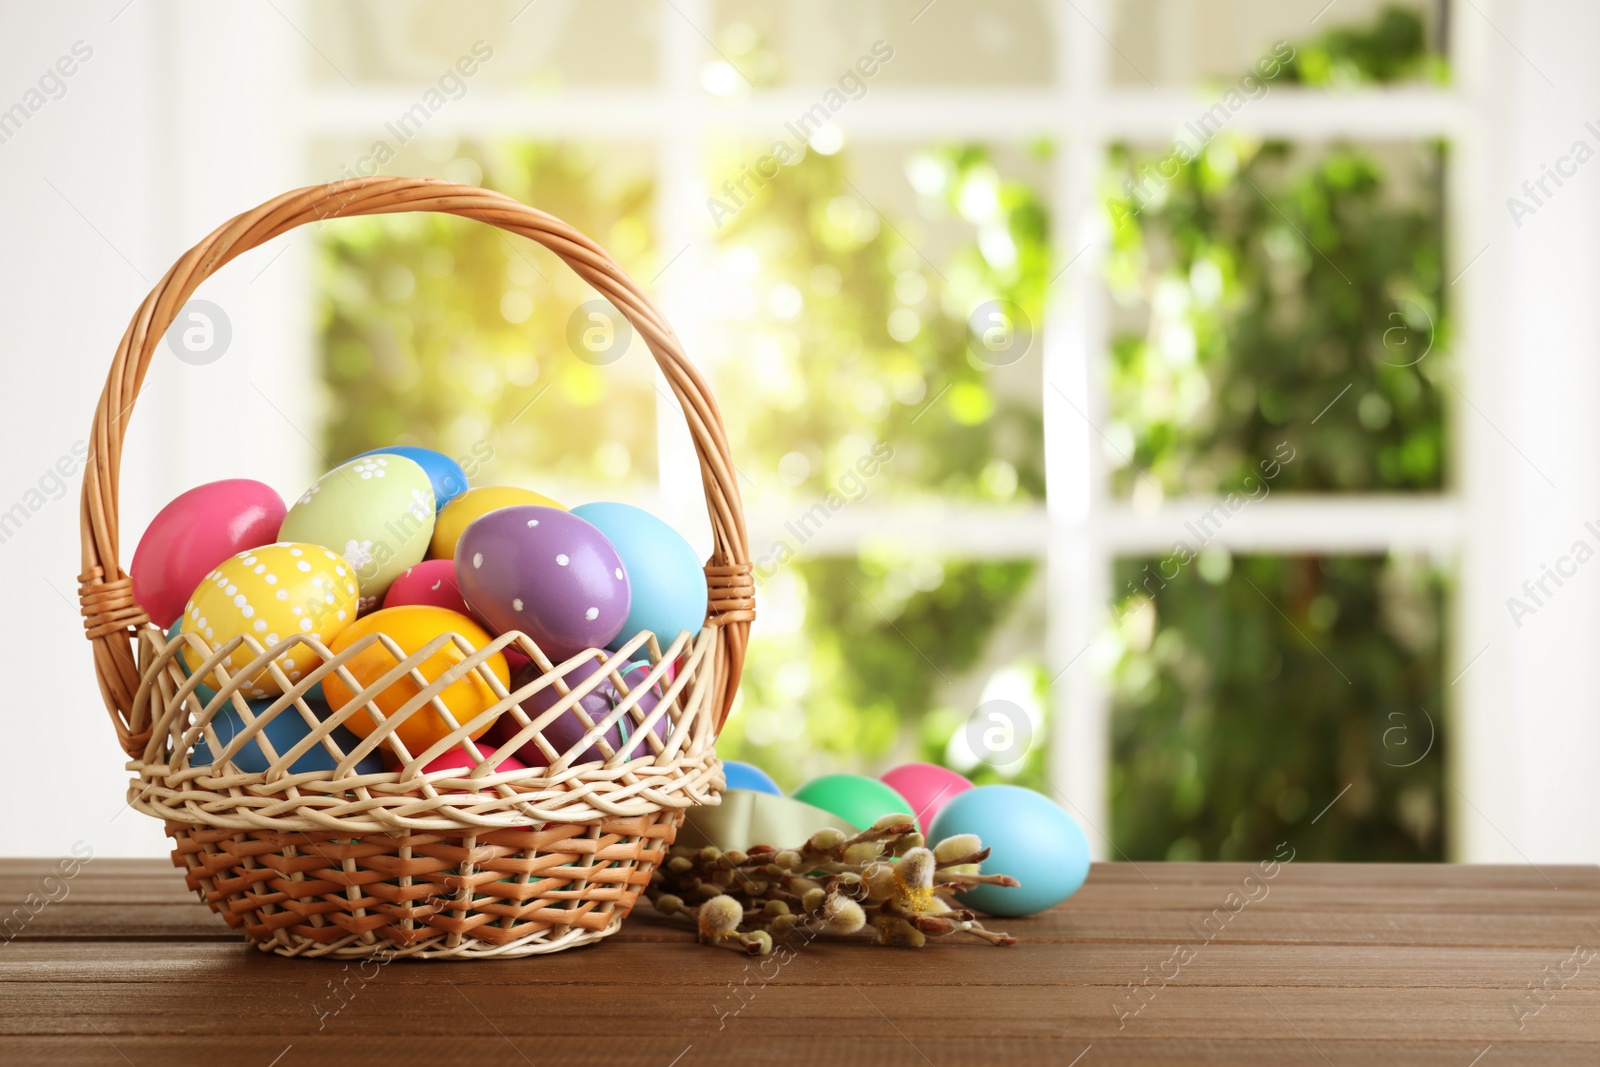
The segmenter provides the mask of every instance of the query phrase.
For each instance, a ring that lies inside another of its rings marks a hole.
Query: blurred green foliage
[[[1042,498],[1044,484],[1037,357],[998,371],[969,353],[968,318],[984,300],[1011,301],[1035,324],[1041,318],[1049,257],[1047,219],[1037,188],[1001,174],[989,152],[977,146],[950,150],[896,153],[892,162],[905,172],[895,183],[911,215],[886,219],[860,189],[865,180],[850,149],[832,156],[813,151],[783,170],[716,231],[721,260],[717,283],[728,313],[726,348],[740,354],[716,367],[719,388],[740,402],[724,405],[731,440],[757,486],[804,499],[821,494],[876,440],[892,443],[896,457],[872,486],[874,497]],[[708,162],[709,173],[736,175],[762,152],[725,148]],[[780,471],[780,460],[792,454],[804,475]]]
[[[1411,861],[1443,859],[1441,769],[1444,758],[1440,629],[1447,583],[1427,560],[1414,557],[1230,556],[1211,552],[1166,582],[1157,575],[1161,560],[1132,559],[1118,564],[1118,582],[1148,583],[1151,592],[1124,600],[1118,634],[1124,651],[1114,676],[1112,840],[1132,859],[1253,860],[1288,839],[1305,860]]]
[[[1043,497],[1039,359],[996,369],[971,355],[968,318],[985,300],[1009,301],[1032,323],[1039,322],[1048,275],[1048,221],[1037,189],[1002,172],[991,153],[979,147],[898,153],[898,189],[910,211],[887,220],[860,189],[866,180],[849,148],[834,157],[813,151],[781,173],[717,233],[724,261],[737,267],[720,285],[734,305],[752,310],[731,317],[729,348],[744,355],[716,368],[731,440],[754,493],[781,513],[799,512],[831,488],[876,441],[894,450],[853,508],[928,497],[1005,502]],[[742,689],[743,704],[718,743],[724,756],[756,761],[790,787],[817,773],[847,769],[875,772],[911,759],[949,760],[949,745],[995,670],[1008,666],[1038,675],[1037,624],[1022,647],[996,647],[996,637],[1034,583],[1036,564],[934,559],[876,542],[852,559],[809,559],[786,564],[762,582],[763,616]],[[1018,781],[1042,784],[1043,745],[1022,766],[1005,768]],[[711,162],[711,173],[739,173],[739,163],[759,153],[728,150]],[[780,545],[754,544],[757,560],[781,558]]]
[[[1438,490],[1448,470],[1442,391],[1449,364],[1443,261],[1443,147],[1259,144],[1224,132],[1150,198],[1113,199],[1112,285],[1126,305],[1147,310],[1147,326],[1116,337],[1110,377],[1113,429],[1130,446],[1116,485],[1122,492],[1229,493]],[[1163,558],[1123,561],[1116,570],[1117,658],[1113,673],[1113,839],[1134,859],[1250,859],[1289,839],[1307,860],[1437,860],[1443,858],[1442,616],[1449,583],[1433,561],[1413,557],[1241,556],[1202,547],[1216,525],[1196,514],[1197,538]],[[1383,81],[1407,75],[1424,60],[1422,32],[1413,15],[1390,9],[1368,30],[1341,29],[1305,47],[1285,77],[1314,81]],[[1111,180],[1117,189],[1149,154],[1118,149]],[[1265,477],[1261,462],[1293,455]]]
[[[1370,150],[1351,146],[1313,148],[1281,142],[1260,143],[1224,132],[1166,182],[1150,178],[1156,155],[1119,146],[1113,153],[1112,184],[1140,180],[1154,195],[1110,200],[1113,250],[1107,271],[1126,318],[1144,315],[1144,327],[1115,337],[1109,377],[1111,456],[1116,490],[1137,493],[1141,482],[1171,493],[1227,492],[1234,489],[1285,438],[1303,455],[1273,488],[1303,492],[1441,489],[1447,467],[1442,391],[1449,338],[1443,287],[1443,146],[1382,146],[1389,166]]]
[[[493,457],[486,465],[496,480],[544,487],[550,479],[602,485],[654,480],[656,462],[655,399],[643,349],[614,364],[599,367],[576,357],[568,341],[572,310],[596,295],[551,253],[479,221],[438,214],[409,214],[336,220],[321,229],[319,274],[322,375],[333,399],[323,430],[323,451],[333,463],[381,444],[404,443],[437,448],[455,456]],[[638,269],[656,257],[647,218],[653,193],[650,175],[617,165],[603,153],[580,146],[463,143],[456,150],[483,168],[483,184],[563,218],[600,241],[616,258]]]
[[[1431,48],[1427,39],[1427,29],[1417,12],[1394,6],[1386,7],[1369,26],[1333,27],[1320,38],[1298,44],[1295,58],[1289,62],[1285,76],[1288,80],[1308,85],[1341,88],[1425,79],[1443,83],[1448,77],[1448,66],[1440,48]]]

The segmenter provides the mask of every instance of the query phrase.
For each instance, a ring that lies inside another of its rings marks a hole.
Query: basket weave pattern
[[[754,608],[753,584],[737,484],[715,401],[659,312],[607,253],[565,223],[498,193],[427,179],[379,178],[298,189],[230,220],[181,258],[144,301],[124,335],[95,415],[82,501],[83,566],[79,596],[102,693],[132,771],[130,805],[164,821],[191,888],[261,949],[285,955],[466,957],[528,955],[593,941],[618,928],[693,804],[715,804],[724,781],[712,747],[736,692]],[[650,349],[685,414],[700,463],[713,532],[708,620],[697,636],[638,635],[615,653],[594,650],[555,664],[523,633],[508,633],[475,650],[457,635],[444,635],[408,655],[383,634],[369,635],[336,654],[314,637],[298,635],[268,649],[247,635],[213,647],[193,632],[169,642],[133,599],[131,582],[118,563],[117,485],[125,424],[162,334],[203,279],[237,255],[308,221],[403,211],[438,211],[487,222],[545,245],[627,316]],[[473,748],[475,766],[423,775],[422,766],[504,716],[519,732],[496,750],[487,742]],[[496,695],[496,703],[469,721],[457,722],[438,695],[470,671]],[[491,655],[515,647],[544,670],[538,680],[509,692],[488,666]],[[410,715],[433,712],[455,728],[425,752],[408,750],[395,731]],[[320,723],[305,700],[312,686],[336,673],[356,698]],[[377,641],[384,644],[397,666],[368,687],[356,681],[345,664]],[[538,731],[570,710],[593,728],[567,752],[551,751]],[[301,716],[312,732],[290,751],[277,751],[262,730],[280,715]],[[253,714],[240,685],[265,670],[283,692],[263,712]],[[578,701],[606,679],[625,696],[604,719],[591,720]],[[550,766],[496,773],[498,762],[529,742],[542,746]],[[346,752],[332,732],[354,716],[372,717],[373,729]],[[374,698],[407,679],[416,694],[385,718]],[[333,755],[334,771],[291,773],[290,768],[313,747]],[[359,774],[356,764],[383,746],[399,759],[400,768]],[[430,682],[416,669],[449,642],[453,666]],[[250,774],[228,761],[248,745],[258,747],[268,767]],[[246,724],[236,738],[219,737],[211,721],[228,707]],[[289,679],[289,654],[309,649],[321,665]],[[530,718],[521,702],[547,688],[556,698],[546,711]],[[630,687],[620,677],[624,663],[644,659],[650,669]],[[188,758],[202,737],[217,763],[193,767]],[[630,728],[619,752],[604,737],[619,722]],[[190,676],[178,656],[184,647],[197,665]],[[575,763],[593,744],[604,760]],[[593,660],[600,669],[572,675]]]

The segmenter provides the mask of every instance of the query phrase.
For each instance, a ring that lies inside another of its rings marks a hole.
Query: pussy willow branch
[[[929,848],[909,816],[893,815],[850,837],[835,829],[822,829],[796,848],[780,849],[761,844],[746,850],[674,846],[663,866],[654,871],[645,895],[662,915],[685,917],[694,923],[702,942],[762,956],[772,952],[774,936],[828,933],[849,936],[871,929],[879,944],[920,948],[928,938],[967,933],[995,945],[1014,945],[1016,938],[984,928],[973,911],[958,907],[941,895],[983,885],[1018,886],[1017,880],[1005,875],[980,873],[980,865],[991,853],[975,835],[958,835]]]

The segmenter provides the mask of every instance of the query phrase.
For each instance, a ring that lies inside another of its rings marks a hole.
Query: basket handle
[[[606,252],[568,224],[500,193],[435,179],[384,177],[351,180],[293,190],[239,215],[219,227],[180,258],[140,305],[121,341],[95,411],[81,499],[82,572],[79,576],[80,604],[102,694],[125,752],[137,759],[148,739],[150,723],[131,721],[140,676],[131,647],[137,630],[150,620],[133,598],[131,581],[119,563],[118,488],[125,425],[162,336],[200,283],[236,256],[306,223],[341,217],[420,211],[447,213],[484,222],[543,244],[624,314],[645,341],[682,407],[699,460],[713,535],[713,552],[705,567],[710,593],[708,623],[716,627],[724,655],[714,658],[722,699],[716,726],[720,732],[738,688],[754,606],[754,587],[740,494],[720,413],[709,387],[654,304]]]

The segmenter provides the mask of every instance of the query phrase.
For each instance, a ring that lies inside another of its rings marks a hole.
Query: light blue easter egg
[[[696,635],[705,623],[708,600],[707,582],[701,561],[689,543],[669,525],[643,509],[617,502],[598,502],[573,507],[572,513],[599,529],[621,556],[632,594],[630,610],[622,629],[608,647],[616,650],[642,630],[652,631],[663,650],[684,630]]]
[[[1019,888],[981,885],[957,896],[961,903],[991,915],[1009,917],[1030,915],[1057,905],[1078,890],[1087,876],[1090,864],[1088,844],[1082,830],[1065,810],[1044,795],[1012,785],[985,785],[951,797],[932,822],[927,838],[931,845],[957,834],[975,834],[992,852],[981,868],[983,873],[1011,875],[1021,883]]]
[[[728,789],[759,792],[777,795],[784,795],[776,783],[766,772],[751,764],[738,761],[723,761],[723,767]]]
[[[462,467],[454,460],[442,453],[433,450],[415,446],[396,445],[384,448],[374,449],[351,458],[357,459],[381,454],[398,455],[410,460],[422,468],[428,476],[434,492],[436,511],[443,508],[449,501],[462,494],[468,487],[467,477]]]
[[[259,742],[260,735],[265,735],[272,748],[281,756],[309,735],[312,729],[296,707],[284,709],[229,760],[237,769],[246,773],[263,773],[271,762]],[[339,762],[324,742],[319,742],[293,762],[288,773],[332,772]],[[211,723],[223,748],[246,727],[239,711],[230,704],[219,711]],[[190,761],[192,767],[209,766],[216,761],[203,733],[194,746]],[[341,725],[333,730],[330,737],[340,750],[348,754],[360,741],[359,737]],[[353,769],[356,774],[381,773],[384,769],[381,757],[375,751],[359,760]],[[259,717],[272,705],[272,700],[249,701],[251,712]],[[312,703],[313,713],[320,719],[329,714],[325,707]]]

